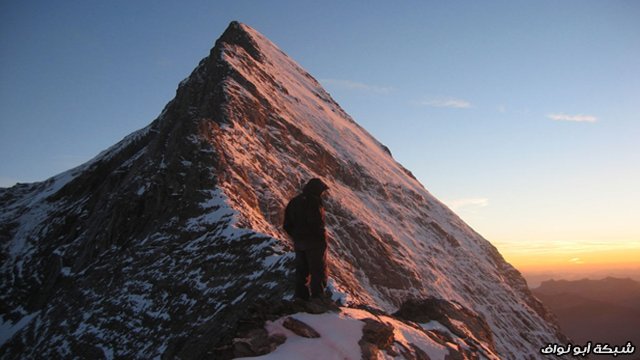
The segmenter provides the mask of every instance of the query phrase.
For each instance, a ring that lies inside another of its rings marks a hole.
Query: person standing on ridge
[[[304,187],[302,193],[291,199],[286,208],[283,227],[293,240],[295,252],[295,297],[305,300],[312,298],[326,299],[325,291],[327,284],[327,239],[325,227],[324,210],[322,196],[329,187],[319,178],[312,178]]]

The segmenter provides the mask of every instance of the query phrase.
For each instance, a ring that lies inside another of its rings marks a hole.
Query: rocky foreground
[[[380,310],[365,306],[343,307],[331,301],[312,300],[307,302],[299,300],[273,303],[261,302],[252,306],[247,317],[241,320],[234,335],[221,340],[210,355],[223,359],[257,357],[265,359],[375,359],[391,357],[397,359],[499,359],[495,352],[495,346],[489,326],[482,317],[458,304],[435,298],[406,301],[395,314],[388,314]]]

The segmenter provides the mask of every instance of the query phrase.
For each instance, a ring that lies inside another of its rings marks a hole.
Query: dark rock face
[[[330,275],[337,290],[343,292],[351,305],[366,304],[391,313],[408,298],[434,294],[456,301],[483,314],[493,333],[496,350],[506,358],[515,356],[512,349],[537,356],[537,344],[557,342],[557,327],[548,321],[546,310],[531,296],[518,272],[503,260],[496,249],[426,191],[416,179],[390,156],[390,152],[351,119],[311,76],[255,30],[234,21],[185,81],[156,120],[81,166],[43,182],[0,189],[0,314],[13,333],[0,347],[3,358],[35,357],[56,358],[90,357],[163,358],[197,359],[221,352],[264,351],[278,342],[231,341],[244,325],[240,320],[264,321],[270,313],[261,304],[276,303],[291,293],[292,257],[290,241],[281,229],[283,206],[311,176],[329,181],[333,196],[326,203],[330,250]],[[292,305],[316,312],[327,311],[323,305]]]
[[[375,320],[370,318],[362,319],[365,323],[363,330],[363,335],[361,341],[370,343],[376,346],[377,348],[385,350],[390,348],[394,340],[393,327],[389,325]]]
[[[358,343],[361,349],[362,359],[368,360],[379,359],[379,353],[384,350],[385,351],[390,352],[394,341],[394,336],[393,327],[370,318],[367,318],[362,320],[365,324],[363,328],[363,333],[362,337]]]
[[[288,317],[283,321],[283,326],[298,335],[307,338],[317,338],[321,335],[314,329],[310,326],[303,322],[292,317]]]
[[[255,329],[248,333],[245,337],[239,338],[235,338],[233,344],[233,357],[250,357],[264,355],[273,352],[277,346],[285,342],[287,338],[282,334],[277,334],[269,335],[265,329]]]
[[[381,353],[380,349],[373,344],[366,342],[361,341],[359,344],[361,349],[361,359],[366,360],[375,360],[380,358]]]
[[[433,320],[445,326],[457,336],[466,339],[478,346],[482,343],[487,344],[492,352],[496,351],[491,329],[485,320],[479,315],[461,306],[442,299],[434,298],[428,298],[426,299],[411,299],[402,304],[400,308],[394,315],[400,318],[420,323],[427,323]]]
[[[431,358],[422,350],[418,347],[414,345],[412,347],[413,352],[414,350],[415,358],[417,360],[431,360]]]
[[[202,61],[156,120],[147,127],[133,134],[88,163],[44,182],[0,190],[2,201],[0,233],[4,234],[2,256],[8,259],[1,270],[0,303],[3,318],[15,323],[28,314],[37,314],[48,323],[45,350],[32,347],[43,334],[30,326],[2,346],[2,352],[9,357],[33,354],[52,358],[71,356],[79,351],[111,352],[118,356],[150,357],[164,351],[185,358],[198,357],[213,346],[212,342],[230,329],[249,303],[265,297],[281,298],[288,287],[290,256],[282,256],[289,245],[259,232],[231,230],[233,213],[225,203],[226,195],[216,190],[225,169],[214,146],[200,137],[202,116],[224,123],[225,119],[223,79],[232,71],[219,57],[226,42],[219,40],[210,57]],[[270,267],[265,268],[263,261],[276,255]],[[238,27],[231,26],[226,33],[232,38]],[[242,271],[237,266],[238,258],[243,260]],[[219,125],[211,121],[212,130]]]
[[[314,329],[305,323],[290,316],[297,313],[321,314],[329,312],[336,312],[340,310],[336,304],[323,306],[313,302],[297,300],[293,301],[271,301],[263,300],[249,306],[245,314],[236,323],[235,327],[226,333],[224,337],[218,339],[206,356],[218,359],[229,359],[241,357],[257,356],[273,352],[277,347],[286,341],[286,336],[278,333],[270,334],[265,330],[266,321],[273,321],[284,316],[283,326],[300,336],[310,338],[317,338],[321,335]]]

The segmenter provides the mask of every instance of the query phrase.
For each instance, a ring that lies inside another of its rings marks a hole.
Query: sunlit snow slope
[[[2,355],[15,358],[19,354],[155,357],[160,355],[196,358],[207,353],[216,339],[231,329],[246,307],[260,297],[275,298],[290,296],[291,245],[281,229],[283,207],[309,177],[320,177],[331,186],[326,206],[330,243],[330,274],[336,289],[347,294],[348,302],[366,304],[392,312],[407,298],[433,296],[457,302],[483,316],[492,329],[498,353],[506,359],[540,358],[539,349],[550,342],[559,342],[557,329],[540,303],[532,297],[521,275],[501,257],[495,248],[434,197],[383,146],[348,116],[314,78],[254,29],[234,21],[208,55],[179,87],[176,96],[155,121],[84,165],[42,183],[17,185],[0,191],[0,234],[2,258],[0,297]]]
[[[245,25],[238,25],[246,40],[227,44],[221,58],[230,64],[235,73],[226,79],[229,108],[246,110],[230,112],[225,120],[229,123],[221,135],[216,132],[215,122],[210,122],[212,137],[221,142],[223,157],[233,164],[220,184],[227,194],[242,194],[246,196],[230,196],[232,205],[242,213],[252,228],[282,239],[278,213],[304,180],[316,175],[326,179],[331,189],[327,212],[330,226],[332,275],[351,296],[353,301],[369,303],[391,310],[407,297],[433,295],[458,301],[484,315],[492,326],[501,354],[537,354],[540,345],[553,340],[555,330],[546,320],[539,304],[531,296],[524,281],[515,269],[505,262],[493,246],[476,233],[426,190],[410,173],[394,160],[386,148],[359,126],[341,109],[312,77],[263,36]],[[251,189],[266,189],[262,194]]]

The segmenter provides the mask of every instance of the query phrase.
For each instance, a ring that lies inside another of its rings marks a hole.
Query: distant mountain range
[[[600,280],[592,280],[586,279],[574,281],[560,280],[551,280],[542,282],[541,286],[532,290],[535,296],[542,301],[545,306],[555,314],[563,332],[577,344],[583,344],[589,341],[619,345],[624,345],[629,340],[637,347],[640,343],[640,283],[631,279],[625,279],[608,277]]]
[[[575,281],[585,279],[602,279],[607,277],[620,278],[629,278],[636,281],[640,281],[640,264],[634,266],[633,265],[624,267],[616,266],[612,266],[608,268],[578,269],[567,270],[567,269],[539,271],[524,270],[520,269],[522,271],[522,275],[528,283],[529,288],[539,287],[542,283],[544,281],[551,279],[562,279],[571,281]]]

